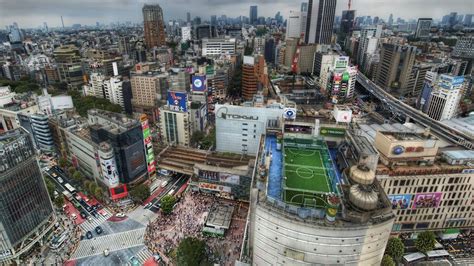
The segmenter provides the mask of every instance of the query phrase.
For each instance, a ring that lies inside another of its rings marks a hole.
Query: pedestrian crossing
[[[454,261],[454,265],[464,266],[465,265],[474,265],[474,258],[454,258],[453,261]]]
[[[145,246],[145,247],[138,252],[135,256],[138,260],[140,263],[140,265],[143,265],[145,261],[149,259],[149,258],[153,256],[152,252]]]
[[[111,252],[118,250],[124,249],[137,246],[144,245],[144,237],[146,228],[142,227],[142,228],[137,229],[120,233],[113,234],[96,237],[92,239],[84,240],[79,243],[79,246],[71,257],[71,259],[78,259],[95,255],[102,254],[107,248]]]
[[[106,214],[104,215],[98,214],[97,218],[96,218],[91,215],[88,217],[91,217],[91,221],[90,221],[86,219],[82,224],[80,224],[81,229],[85,232],[89,231],[93,232],[93,231],[96,227],[101,225],[109,219],[113,215],[105,208],[100,211]]]

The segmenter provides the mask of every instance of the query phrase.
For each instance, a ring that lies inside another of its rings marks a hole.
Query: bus
[[[71,193],[67,191],[63,191],[62,193],[67,200],[71,201],[73,198],[72,194]]]
[[[67,183],[64,185],[67,190],[71,193],[74,194],[76,191],[77,190],[68,183]]]
[[[51,249],[58,249],[65,241],[67,239],[68,235],[65,231],[59,238],[53,238],[52,242],[51,240],[51,246],[50,244]]]
[[[174,191],[174,189],[170,190],[167,194],[168,195],[173,195]]]

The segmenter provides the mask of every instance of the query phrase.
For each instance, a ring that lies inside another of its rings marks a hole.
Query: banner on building
[[[221,192],[231,193],[231,188],[229,187],[215,184],[207,183],[199,183],[199,188],[203,189],[208,190],[214,191]]]
[[[187,112],[187,93],[183,92],[180,92],[168,91],[168,98],[167,100],[169,108],[174,111],[185,112]]]
[[[442,193],[440,192],[435,192],[431,193],[419,193],[415,194],[414,203],[413,201],[412,208],[414,209],[425,208],[429,208],[438,207],[440,203],[442,197]]]
[[[388,195],[388,197],[392,204],[392,209],[407,209],[409,208],[412,195],[410,194],[401,194],[399,195]]]
[[[206,83],[206,76],[204,75],[194,75],[192,78],[192,90],[195,91],[201,92],[206,91],[207,84]]]
[[[220,179],[220,182],[226,183],[233,184],[237,185],[240,184],[240,176],[238,175],[224,173],[220,173],[219,175]]]

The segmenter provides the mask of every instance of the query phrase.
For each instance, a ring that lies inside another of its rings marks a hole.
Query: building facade
[[[431,18],[419,18],[417,24],[415,35],[416,38],[429,38],[430,36],[430,32],[431,28],[432,20]]]
[[[309,0],[308,7],[307,24],[306,22],[305,42],[308,44],[312,43],[323,44],[331,44],[332,38],[334,19],[335,18],[336,0],[323,0],[317,1]]]
[[[144,22],[144,34],[146,47],[149,49],[156,47],[164,46],[166,43],[166,38],[165,27],[162,8],[158,4],[152,5],[145,4],[142,10]]]

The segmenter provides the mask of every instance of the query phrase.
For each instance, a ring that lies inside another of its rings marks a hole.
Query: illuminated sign
[[[285,119],[295,119],[296,117],[296,110],[293,108],[285,108],[284,112],[283,114]]]
[[[396,146],[392,149],[392,153],[396,155],[398,155],[402,154],[405,150],[405,148],[403,146],[399,145],[397,146]]]
[[[195,91],[201,91],[199,92],[205,91],[207,86],[206,85],[206,76],[204,75],[199,75],[201,76],[195,75],[192,78],[192,90]]]
[[[345,129],[343,128],[335,128],[321,127],[320,129],[320,133],[322,136],[326,136],[341,137],[345,135]]]
[[[152,144],[151,129],[150,131],[148,120],[146,115],[141,115],[140,120],[142,125],[142,129],[143,137],[147,166],[147,170],[150,176],[151,176],[155,175],[155,171],[156,169],[155,165],[156,163],[154,159],[154,153]]]
[[[186,112],[187,110],[187,94],[184,92],[177,92],[169,91],[168,93],[168,97],[167,102],[170,109],[170,110],[182,112]]]

